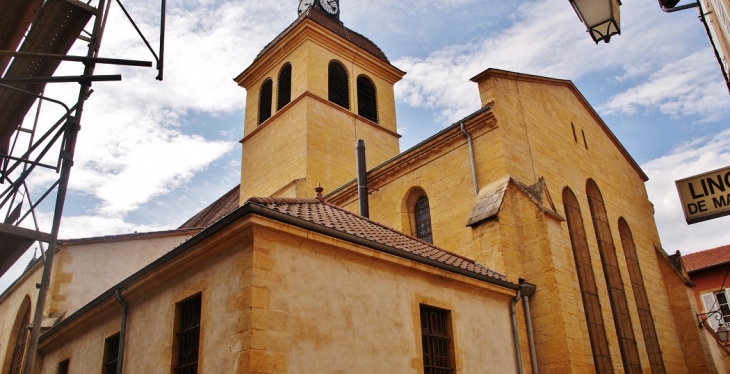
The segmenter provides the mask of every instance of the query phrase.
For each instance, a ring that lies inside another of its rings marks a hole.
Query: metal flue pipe
[[[360,139],[357,142],[356,152],[357,150],[357,173],[358,195],[360,215],[366,218],[369,218],[368,190],[367,183],[367,176],[366,161],[364,140]]]

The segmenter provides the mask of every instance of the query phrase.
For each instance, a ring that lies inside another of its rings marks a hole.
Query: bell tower
[[[247,91],[241,169],[241,202],[252,196],[310,197],[318,182],[330,191],[356,178],[356,158],[355,147],[358,139],[364,139],[367,147],[368,167],[373,167],[397,155],[399,150],[393,86],[405,73],[391,65],[384,53],[367,38],[345,27],[339,20],[339,2],[335,0],[300,0],[298,18],[262,50],[251,65],[235,78],[236,82]]]

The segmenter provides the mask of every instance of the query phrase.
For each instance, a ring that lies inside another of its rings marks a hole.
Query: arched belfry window
[[[625,372],[630,373],[640,373],[641,369],[636,342],[634,336],[631,320],[624,287],[619,268],[615,247],[613,242],[605,205],[599,188],[593,180],[588,179],[586,186],[587,195],[600,255],[605,277],[614,320]]]
[[[292,68],[291,64],[287,63],[281,69],[278,76],[277,91],[277,111],[280,110],[291,101],[291,86]]]
[[[562,194],[563,201],[577,273],[591,345],[595,367],[597,373],[613,373],[613,371],[601,309],[599,297],[594,275],[585,229],[579,204],[574,194],[569,188],[565,187]]]
[[[653,319],[645,288],[632,233],[626,220],[622,217],[618,221],[619,233],[621,238],[622,246],[627,263],[628,269],[642,330],[648,356],[652,373],[666,373]]]
[[[11,339],[8,343],[4,373],[13,374],[20,374],[23,370],[24,358],[29,334],[28,327],[30,323],[30,298],[26,296],[20,308],[11,332]]]
[[[378,113],[377,106],[376,89],[374,84],[366,75],[359,75],[356,82],[357,84],[358,115],[377,123],[378,121]]]
[[[328,100],[347,109],[350,109],[349,100],[349,91],[348,74],[344,66],[340,63],[336,61],[330,61],[328,68]]]
[[[265,121],[271,117],[272,107],[272,101],[273,81],[269,78],[262,83],[259,94],[259,109],[258,124],[261,124]]]

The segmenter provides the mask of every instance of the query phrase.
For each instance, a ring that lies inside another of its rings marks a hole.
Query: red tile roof
[[[505,276],[476,263],[472,260],[444,250],[424,241],[407,235],[331,204],[321,202],[317,199],[281,198],[270,198],[252,197],[247,201],[278,212],[380,244],[405,252],[459,268],[463,270],[502,281],[507,281]]]
[[[696,271],[723,264],[730,262],[730,245],[723,246],[699,252],[687,254],[682,256],[682,259],[687,271],[690,272]]]

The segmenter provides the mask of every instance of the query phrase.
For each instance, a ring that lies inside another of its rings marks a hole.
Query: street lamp
[[[569,0],[580,19],[585,25],[590,35],[596,43],[602,40],[608,44],[612,35],[620,34],[620,17],[619,7],[621,4],[620,0]]]
[[[728,340],[728,330],[720,321],[720,323],[716,331],[719,340],[723,342],[723,344],[726,344]]]

